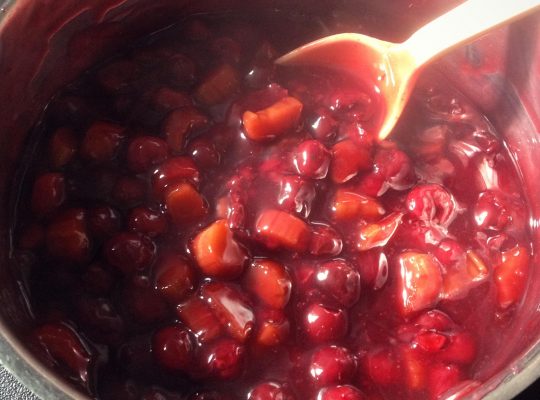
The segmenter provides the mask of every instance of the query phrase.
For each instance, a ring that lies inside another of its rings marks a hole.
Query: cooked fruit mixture
[[[422,82],[391,139],[377,143],[372,121],[380,110],[375,93],[336,72],[308,69],[278,69],[272,62],[289,45],[238,18],[192,19],[153,37],[86,74],[52,100],[44,116],[42,139],[23,185],[17,229],[17,251],[28,269],[26,282],[36,325],[27,340],[38,355],[82,389],[101,399],[278,400],[439,399],[453,393],[464,393],[479,384],[474,365],[505,342],[505,330],[527,287],[530,253],[526,206],[512,162],[487,120],[463,97],[436,75]]]

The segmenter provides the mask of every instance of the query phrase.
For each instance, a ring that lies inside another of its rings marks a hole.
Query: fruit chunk
[[[115,157],[118,150],[125,135],[123,127],[107,122],[100,121],[92,124],[85,134],[85,135],[81,144],[80,153],[83,158],[96,163],[103,163],[111,160]]]
[[[46,233],[46,244],[49,254],[54,258],[68,263],[81,264],[89,260],[91,248],[91,243],[87,228],[85,211],[81,209],[68,209],[56,217],[47,228]]]
[[[305,311],[301,321],[308,338],[313,342],[320,343],[338,340],[344,337],[347,331],[348,325],[348,319],[347,314],[344,310],[338,309],[332,309],[316,303],[308,306]]]
[[[178,304],[188,296],[195,289],[196,279],[195,272],[192,266],[180,256],[175,254],[167,255],[155,266],[155,288],[172,304]]]
[[[170,188],[165,198],[165,202],[167,207],[167,211],[175,223],[179,224],[196,221],[207,214],[207,205],[204,199],[198,191],[189,183],[180,183]]]
[[[494,277],[497,290],[497,300],[500,308],[507,308],[519,301],[524,293],[529,273],[529,251],[524,247],[516,244],[516,246],[501,253],[500,262],[494,267]]]
[[[443,277],[443,289],[441,295],[443,299],[458,299],[464,297],[472,288],[485,281],[488,277],[490,272],[487,266],[477,253],[472,250],[470,250],[465,253],[465,259],[450,266],[446,266],[446,271]]]
[[[435,184],[420,185],[411,190],[407,197],[407,207],[410,213],[414,215],[421,220],[435,223],[444,226],[449,226],[456,216],[457,207],[456,202],[452,195],[442,186]]]
[[[143,234],[153,238],[164,234],[168,229],[168,222],[164,213],[152,209],[147,207],[138,207],[131,210],[127,220],[127,223],[129,230]]]
[[[331,386],[324,388],[319,391],[317,395],[316,400],[365,400],[366,398],[362,392],[354,386],[348,385],[339,385],[337,386]]]
[[[63,167],[71,161],[77,152],[77,140],[72,130],[68,128],[58,128],[53,134],[49,143],[49,157],[52,168],[59,168]]]
[[[233,67],[228,64],[223,64],[210,73],[197,88],[194,94],[195,99],[202,104],[209,106],[215,105],[224,101],[235,91],[239,84],[237,72]]]
[[[197,338],[199,342],[204,343],[208,342],[218,337],[222,331],[221,324],[210,309],[206,301],[204,301],[198,297],[190,297],[185,303],[181,304],[177,307],[177,314],[179,318],[191,331]]]
[[[318,349],[313,353],[309,367],[309,373],[311,377],[315,382],[318,387],[322,387],[334,384],[340,384],[350,382],[354,374],[356,365],[354,358],[347,348],[336,346],[326,346]]]
[[[39,176],[34,183],[32,192],[31,207],[33,213],[37,216],[42,217],[52,213],[60,207],[64,201],[66,196],[66,186],[63,174],[59,173],[46,173]]]
[[[193,255],[199,267],[203,273],[211,277],[228,278],[233,278],[238,276],[242,273],[247,256],[245,251],[234,238],[233,233],[229,228],[226,220],[221,219],[206,228],[197,235],[192,243]]]
[[[104,247],[104,254],[105,258],[109,264],[117,268],[126,275],[131,275],[145,270],[150,267],[154,259],[156,252],[156,245],[149,237],[135,233],[123,232],[114,236],[108,240]]]
[[[303,176],[315,179],[322,179],[326,177],[330,163],[331,158],[331,154],[322,143],[316,140],[308,140],[299,144],[294,153],[293,160],[294,165],[298,173]]]
[[[148,171],[150,168],[163,162],[167,159],[168,153],[168,147],[166,142],[159,138],[148,136],[144,136],[136,138],[130,142],[127,150],[127,154],[126,158],[130,169],[134,172],[139,173]]]
[[[398,212],[394,212],[378,222],[364,225],[359,228],[359,231],[357,245],[358,250],[365,251],[378,247],[385,246],[393,236],[400,224],[403,214]]]
[[[320,265],[316,270],[315,278],[317,284],[324,292],[341,305],[347,307],[351,307],[359,300],[361,287],[360,275],[357,270],[345,261],[341,260],[333,260]]]
[[[276,346],[281,344],[288,338],[290,331],[290,325],[289,321],[283,312],[284,311],[273,309],[259,309],[256,315],[257,326],[255,334],[255,340],[257,344],[264,346]]]
[[[441,269],[435,258],[428,254],[420,253],[410,251],[402,253],[398,257],[398,264],[400,269],[398,277],[398,300],[400,311],[404,314],[409,314],[429,307],[435,304],[439,298],[443,283]]]
[[[208,118],[194,107],[185,107],[173,111],[168,115],[164,123],[163,130],[167,143],[172,152],[177,153],[182,151],[188,135],[194,131],[201,129],[207,126],[209,122]]]
[[[169,186],[184,182],[189,182],[196,186],[199,183],[200,173],[192,159],[188,157],[176,157],[167,160],[154,171],[152,178],[152,185],[155,197],[160,198]]]
[[[255,324],[255,317],[253,311],[243,298],[239,291],[232,286],[221,283],[207,283],[201,289],[201,293],[220,322],[226,329],[232,337],[242,343],[246,341],[252,332]]]
[[[288,386],[275,382],[264,382],[259,384],[251,390],[248,394],[247,399],[250,400],[295,400],[296,398],[293,394],[287,387]]]
[[[277,248],[281,247],[293,251],[302,252],[306,250],[309,243],[310,235],[310,231],[308,225],[302,220],[291,214],[278,210],[268,209],[260,213],[256,221],[256,230],[258,238],[269,248]]]
[[[91,371],[92,357],[82,341],[70,327],[61,323],[51,323],[39,327],[34,331],[32,335],[39,350],[46,360],[66,370],[72,378],[86,385],[89,383]]]
[[[316,196],[315,187],[311,181],[296,175],[286,175],[281,178],[279,183],[280,187],[277,202],[284,211],[294,212],[306,218],[310,215],[313,202]]]
[[[343,183],[348,181],[357,175],[361,171],[368,170],[371,166],[372,158],[369,149],[365,146],[361,146],[352,140],[346,139],[335,144],[332,148],[332,160],[330,168],[330,175],[334,183]]]
[[[339,188],[334,195],[331,205],[331,209],[333,217],[336,221],[341,221],[346,222],[356,218],[361,218],[367,220],[374,220],[384,215],[385,211],[381,203],[375,199],[343,188]]]
[[[257,141],[272,139],[283,134],[297,126],[303,107],[302,103],[293,97],[284,97],[269,107],[256,112],[248,111],[244,112],[242,119],[246,135],[250,139]]]
[[[257,298],[268,306],[277,309],[283,309],[288,302],[291,294],[292,284],[289,274],[282,264],[266,259],[259,259],[254,262],[247,270],[245,275],[244,282],[246,289],[255,295]]]
[[[188,371],[191,366],[194,349],[194,344],[188,331],[177,325],[172,325],[161,329],[154,334],[152,345],[152,353],[160,365],[168,369],[178,371]]]
[[[246,352],[244,346],[229,338],[222,338],[215,342],[202,348],[200,361],[203,372],[205,376],[224,380],[236,378],[242,373]]]

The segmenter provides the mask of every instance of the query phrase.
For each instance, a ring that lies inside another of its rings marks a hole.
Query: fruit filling
[[[81,389],[100,399],[330,400],[441,399],[465,392],[483,379],[474,366],[504,343],[507,328],[527,288],[531,253],[527,225],[527,207],[513,163],[493,128],[472,104],[434,72],[421,81],[403,117],[388,140],[377,142],[374,126],[381,100],[366,85],[332,70],[276,67],[272,61],[292,45],[255,23],[232,17],[191,19],[158,34],[92,70],[55,97],[43,116],[41,147],[24,179],[16,233],[16,251],[23,265],[35,326],[27,339],[36,354]]]

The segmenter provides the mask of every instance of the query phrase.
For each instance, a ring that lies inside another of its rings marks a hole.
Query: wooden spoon
[[[329,36],[300,47],[277,59],[276,63],[286,66],[320,66],[344,71],[361,80],[374,85],[374,89],[382,95],[384,114],[381,119],[378,137],[381,141],[389,135],[406,105],[422,67],[437,57],[464,43],[471,41],[487,31],[503,24],[508,23],[540,7],[540,0],[469,0],[418,29],[409,39],[402,43],[392,43],[361,34],[347,33]]]

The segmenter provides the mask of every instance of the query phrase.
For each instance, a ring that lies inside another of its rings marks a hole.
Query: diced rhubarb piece
[[[423,350],[427,352],[434,353],[439,351],[447,344],[448,340],[447,336],[438,332],[434,331],[426,331],[418,334],[415,339],[415,343]]]
[[[206,301],[204,301],[198,297],[193,296],[184,303],[177,306],[177,314],[179,318],[190,330],[197,338],[199,342],[204,343],[211,341],[222,334],[222,328],[220,323],[210,308]]]
[[[254,294],[258,299],[268,306],[277,309],[283,309],[287,304],[291,294],[292,284],[291,279],[287,271],[283,265],[274,261],[266,259],[257,259],[247,270],[244,279],[244,284],[247,290]]]
[[[400,270],[398,277],[398,286],[397,290],[399,307],[402,314],[407,315],[427,308],[436,304],[439,299],[443,285],[443,280],[440,266],[436,259],[429,254],[419,253],[410,251],[402,253],[398,257],[398,263]]]
[[[203,273],[211,277],[228,278],[234,278],[240,275],[244,269],[244,265],[247,259],[247,255],[245,251],[235,239],[233,233],[227,225],[227,221],[222,219],[215,222],[206,228],[197,235],[193,241],[192,245],[193,255],[199,267]]]
[[[171,187],[168,191],[165,197],[165,201],[168,213],[174,222],[178,224],[186,223],[196,221],[206,215],[208,210],[207,203],[198,191],[189,183],[181,183]]]
[[[295,98],[291,97],[284,97],[269,107],[256,112],[248,111],[244,112],[242,120],[246,136],[251,139],[257,141],[272,139],[286,133],[297,126],[302,112],[303,106],[301,102]]]
[[[100,121],[93,123],[86,132],[80,147],[80,154],[85,159],[97,163],[103,163],[112,160],[116,155],[125,136],[124,128],[118,125],[107,122]]]
[[[499,307],[503,308],[507,308],[516,303],[520,300],[524,293],[529,273],[529,262],[530,256],[528,250],[524,247],[516,244],[516,246],[501,253],[500,262],[494,267],[494,277],[497,290],[497,298]]]
[[[165,120],[162,130],[168,145],[172,152],[177,153],[182,151],[187,138],[189,134],[208,126],[209,121],[207,117],[194,107],[185,107],[175,110],[170,113]]]
[[[171,304],[178,304],[194,291],[196,283],[196,274],[194,268],[184,259],[180,256],[175,254],[170,254],[163,257],[154,268],[155,270],[155,289],[161,293]]]
[[[183,182],[189,182],[196,186],[199,182],[200,173],[192,159],[188,157],[176,157],[169,159],[159,166],[154,172],[152,178],[152,185],[155,197],[160,198],[169,186]]]
[[[366,171],[370,169],[372,165],[372,159],[369,148],[365,146],[361,146],[351,139],[346,139],[335,144],[332,148],[332,160],[330,168],[330,175],[334,183],[343,183],[353,178],[361,171]]]
[[[485,281],[489,275],[489,269],[477,253],[472,250],[466,251],[466,257],[462,262],[458,262],[450,266],[446,266],[446,271],[443,277],[443,289],[441,295],[443,299],[458,299],[464,297],[472,288]]]
[[[78,144],[75,135],[71,129],[67,128],[58,128],[53,134],[49,143],[49,157],[52,168],[62,168],[72,160],[77,151]]]
[[[333,217],[336,221],[344,222],[353,220],[359,218],[370,221],[371,220],[375,220],[384,215],[385,211],[381,203],[375,199],[343,188],[339,188],[334,195],[331,205],[331,209]]]
[[[293,215],[282,211],[271,209],[267,209],[259,214],[256,223],[256,230],[258,238],[269,248],[283,248],[294,251],[303,252],[307,249],[310,237],[310,231],[308,226],[304,221]]]
[[[237,88],[239,84],[238,73],[230,64],[223,64],[208,75],[197,88],[194,94],[196,100],[204,105],[211,106],[220,103],[228,98]]]
[[[427,375],[429,371],[428,365],[420,349],[407,346],[402,346],[400,351],[402,371],[403,376],[406,384],[410,390],[415,391],[421,390],[426,387],[427,379]]]
[[[91,378],[91,370],[93,358],[80,337],[69,327],[62,323],[50,323],[39,327],[33,331],[32,336],[33,343],[37,348],[41,356],[50,364],[59,366],[68,373],[70,377],[80,382],[86,386]]]
[[[381,220],[375,223],[370,223],[360,226],[359,231],[357,245],[357,249],[361,251],[366,251],[378,247],[385,246],[393,236],[400,224],[403,214],[398,212],[393,212]]]
[[[209,306],[216,316],[222,325],[229,333],[232,337],[242,343],[248,339],[254,328],[255,324],[255,316],[250,306],[245,300],[240,292],[232,286],[221,283],[208,283],[201,287],[201,292],[203,296],[207,301]]]
[[[256,315],[257,327],[256,326],[255,339],[256,343],[262,346],[266,346],[271,347],[279,345],[286,341],[290,332],[290,325],[289,321],[283,312],[284,311],[273,309],[259,309]]]

